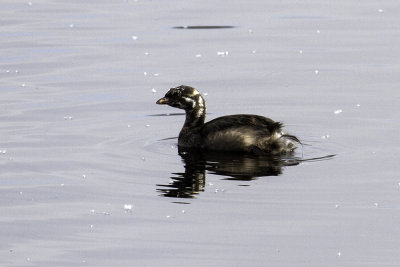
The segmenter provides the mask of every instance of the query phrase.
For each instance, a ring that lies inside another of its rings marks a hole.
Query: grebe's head
[[[203,98],[199,92],[194,88],[186,85],[182,85],[171,89],[165,94],[165,96],[157,101],[156,104],[166,104],[170,106],[182,109],[186,111],[190,111],[195,110],[204,112],[205,108],[205,102]]]

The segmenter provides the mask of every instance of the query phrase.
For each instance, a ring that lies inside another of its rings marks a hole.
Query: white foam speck
[[[195,57],[197,58],[201,58],[203,56],[200,54],[196,54]]]
[[[219,51],[218,50],[217,55],[223,57],[228,56],[229,52],[227,51]]]
[[[138,36],[132,36],[132,40],[138,40]]]
[[[299,50],[299,53],[302,54],[303,54],[303,50]]]
[[[337,115],[343,112],[342,109],[337,109],[339,110],[335,110],[334,113],[336,115]]]
[[[382,9],[378,9],[379,14],[380,13],[383,13],[385,11]]]
[[[74,28],[76,26],[74,24],[70,24],[69,26],[70,28]]]
[[[314,72],[316,75],[319,74],[319,70],[315,70]]]
[[[124,209],[125,213],[131,212],[133,207],[133,205],[131,204],[124,204]]]
[[[337,256],[340,257],[341,256],[341,252],[337,252]]]
[[[158,91],[154,88],[152,88],[152,93],[156,93]]]
[[[144,76],[147,76],[147,72],[143,72]]]

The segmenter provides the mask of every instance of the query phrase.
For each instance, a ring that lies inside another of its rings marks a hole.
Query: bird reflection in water
[[[170,183],[165,185],[161,184],[157,185],[157,190],[163,196],[177,198],[194,198],[196,194],[203,191],[206,183],[206,172],[211,174],[224,176],[226,180],[250,181],[262,176],[276,176],[281,174],[284,167],[297,165],[301,162],[293,157],[287,156],[283,157],[279,156],[266,156],[217,152],[193,150],[184,151],[180,150],[179,154],[182,158],[184,164],[185,172],[181,173],[173,173]]]

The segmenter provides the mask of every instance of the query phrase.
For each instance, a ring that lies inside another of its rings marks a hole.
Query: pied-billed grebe
[[[160,104],[166,104],[173,107],[184,109],[186,113],[186,119],[178,138],[178,145],[180,149],[198,149],[216,151],[241,152],[246,153],[280,155],[290,153],[294,151],[296,147],[294,142],[301,143],[295,136],[287,134],[282,131],[282,123],[273,121],[273,120],[262,116],[242,114],[225,116],[220,117],[205,123],[206,111],[205,100],[197,90],[189,86],[182,85],[171,89],[160,99],[155,103]]]

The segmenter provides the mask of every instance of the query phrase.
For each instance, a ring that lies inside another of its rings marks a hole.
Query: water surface
[[[104,1],[2,1],[0,43],[0,167],[0,262],[2,266],[334,266],[399,266],[400,215],[399,122],[399,9],[396,1],[353,1],[326,3],[319,1],[221,1]],[[208,120],[227,114],[246,113],[263,115],[285,123],[288,132],[297,136],[308,145],[298,150],[296,157],[312,158],[335,154],[333,159],[290,164],[246,157],[196,159],[196,155],[179,156],[175,138],[184,122],[178,110],[154,104],[169,88],[181,84],[191,85],[207,96]],[[236,26],[231,28],[193,29],[173,29],[179,25],[208,26]]]

